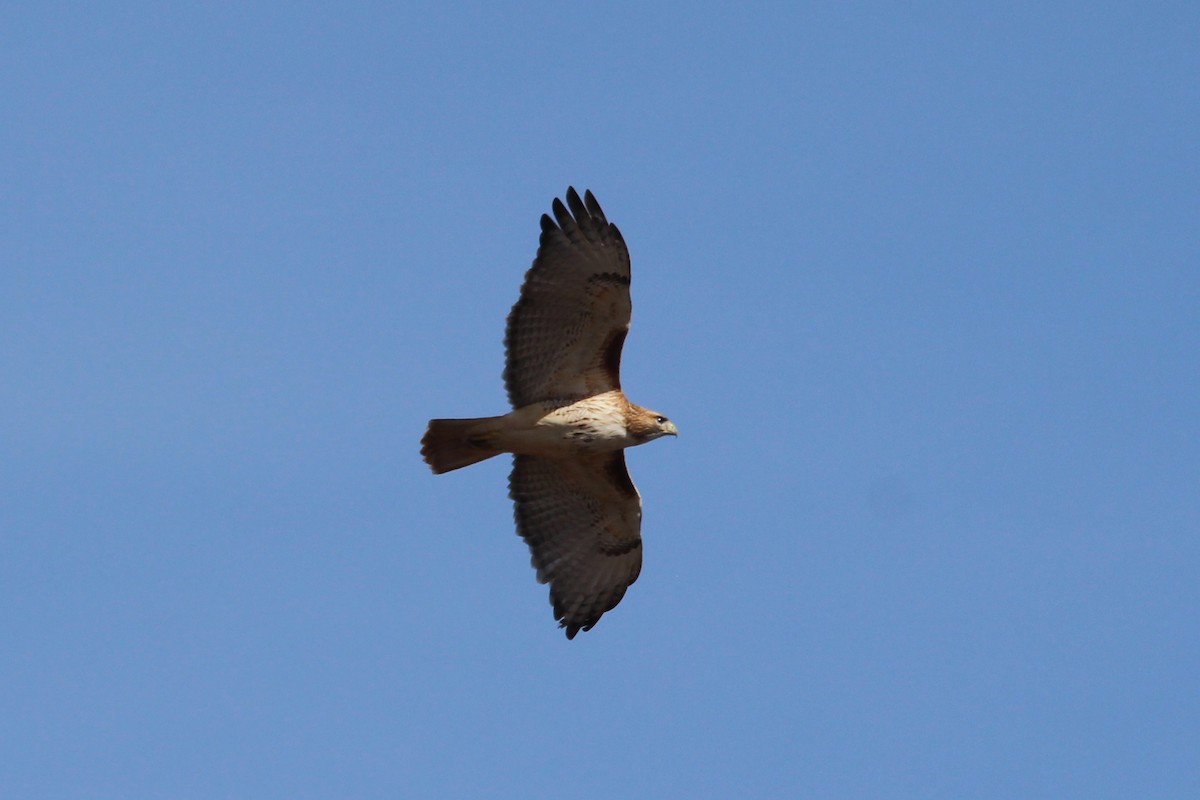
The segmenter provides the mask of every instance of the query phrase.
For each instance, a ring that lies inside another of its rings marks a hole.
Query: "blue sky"
[[[0,796],[25,798],[726,797],[1116,798],[1200,796],[1200,380],[1200,10],[1194,3],[826,4],[44,4],[9,9],[3,32],[0,150]],[[434,478],[417,455],[427,418],[501,413],[502,324],[537,245],[538,218],[569,185],[593,190],[633,252],[634,321],[622,369],[632,399],[671,415],[683,435],[628,453],[644,502],[645,569],[620,606],[571,643],[559,632],[512,524],[504,459]]]

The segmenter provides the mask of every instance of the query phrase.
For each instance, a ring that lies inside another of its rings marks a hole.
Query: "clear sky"
[[[7,798],[1044,798],[1200,797],[1200,4],[1178,3],[202,3],[49,2],[9,7],[0,45],[0,796]],[[593,191],[632,249],[634,313],[622,374],[631,398],[675,419],[682,435],[627,454],[644,502],[645,569],[620,606],[570,643],[557,628],[512,523],[505,458],[435,478],[418,458],[427,418],[502,413],[503,323],[536,248],[539,217],[569,185]]]

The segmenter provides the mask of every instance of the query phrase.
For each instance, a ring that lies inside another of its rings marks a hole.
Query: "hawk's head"
[[[626,420],[627,433],[639,444],[667,435],[678,436],[678,429],[667,417],[654,411],[639,407],[633,407]]]

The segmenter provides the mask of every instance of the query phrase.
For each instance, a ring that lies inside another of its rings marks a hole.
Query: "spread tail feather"
[[[421,441],[421,455],[436,475],[462,468],[497,455],[502,452],[489,446],[491,424],[500,421],[500,417],[464,419],[435,419],[430,421],[428,428]]]

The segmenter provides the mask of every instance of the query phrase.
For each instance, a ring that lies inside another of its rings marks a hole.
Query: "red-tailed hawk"
[[[515,454],[509,484],[518,532],[529,546],[539,582],[548,583],[554,614],[569,639],[592,628],[603,614],[617,605],[641,571],[641,499],[627,471],[623,449],[677,433],[676,426],[664,416],[631,403],[620,390],[619,363],[631,316],[629,254],[619,230],[607,220],[590,190],[582,199],[569,187],[566,206],[556,198],[552,204],[555,219],[542,215],[540,246],[507,322],[505,383],[513,412],[483,419],[432,419],[422,440],[422,456],[437,475],[507,452]]]

